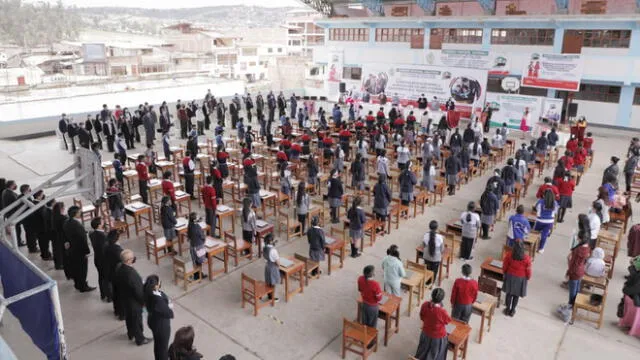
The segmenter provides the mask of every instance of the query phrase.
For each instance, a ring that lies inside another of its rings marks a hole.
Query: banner
[[[580,54],[542,54],[534,53],[530,56],[530,60],[526,63],[522,73],[522,86],[553,89],[571,91],[579,91],[580,81],[583,71],[583,62]]]
[[[342,50],[338,51],[331,51],[329,54],[328,70],[327,79],[328,82],[341,82],[343,77],[343,62],[344,54]]]
[[[553,98],[545,98],[543,104],[543,108],[541,117],[548,120],[552,122],[559,122],[561,118],[561,114],[563,106],[563,99]]]
[[[542,106],[542,98],[533,96],[513,94],[506,94],[488,93],[486,102],[491,104],[493,111],[490,126],[501,126],[505,122],[509,128],[516,129],[520,129],[524,119],[524,124],[530,130],[537,124],[541,114]]]
[[[371,98],[376,98],[382,91],[390,98],[397,94],[404,104],[408,102],[414,104],[423,93],[430,102],[435,95],[442,103],[451,97],[456,105],[456,110],[469,111],[475,103],[481,104],[485,96],[487,81],[487,70],[417,65],[365,64],[363,70],[362,93],[370,95]]]
[[[462,68],[484,69],[488,70],[489,75],[509,75],[509,65],[507,54],[499,53],[492,53],[482,50],[429,50],[425,52],[425,62],[427,65],[436,66]]]

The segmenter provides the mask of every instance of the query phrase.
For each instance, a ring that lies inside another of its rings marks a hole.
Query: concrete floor
[[[144,254],[144,242],[140,239],[123,240],[123,246],[134,250],[138,256],[137,269],[143,277],[156,272],[163,281],[163,288],[175,303],[172,331],[186,324],[194,326],[196,333],[195,345],[206,359],[217,359],[228,352],[243,360],[264,359],[340,359],[342,317],[356,318],[356,279],[365,265],[372,264],[378,268],[377,277],[382,282],[380,263],[389,244],[398,244],[402,258],[413,259],[416,244],[420,242],[430,220],[435,219],[442,224],[459,215],[468,201],[478,199],[488,178],[475,179],[441,204],[428,208],[425,215],[401,223],[400,229],[381,239],[358,259],[347,258],[345,267],[329,276],[324,273],[319,280],[313,280],[302,295],[295,295],[290,303],[285,303],[282,287],[278,288],[282,301],[273,308],[268,307],[261,310],[258,317],[253,317],[250,310],[240,308],[240,273],[244,272],[259,279],[263,277],[264,260],[244,261],[237,267],[230,266],[230,273],[191,287],[187,293],[172,283],[170,259],[162,259],[159,267],[147,260]],[[584,176],[574,195],[574,209],[568,212],[567,221],[559,225],[550,239],[545,254],[536,258],[528,297],[521,300],[516,317],[508,318],[498,311],[490,333],[485,334],[483,344],[476,343],[480,319],[473,315],[470,324],[473,328],[468,355],[470,359],[600,359],[605,357],[618,360],[637,359],[640,349],[640,340],[627,335],[616,326],[616,310],[627,265],[627,260],[624,240],[609,289],[604,323],[600,331],[583,321],[567,326],[554,315],[557,306],[567,301],[567,291],[560,287],[566,268],[566,258],[569,241],[578,213],[587,211],[611,154],[623,158],[629,139],[635,134],[616,130],[593,129],[596,139],[594,148],[596,155],[593,166]],[[76,292],[60,271],[54,271],[52,262],[42,262],[37,255],[30,258],[58,282],[65,325],[65,333],[71,359],[109,359],[126,354],[127,359],[150,359],[153,355],[153,345],[137,347],[127,340],[124,323],[114,320],[111,306],[100,302],[98,291],[85,295]],[[57,141],[52,137],[16,142],[0,141],[0,160],[1,176],[36,185],[70,162],[70,155],[57,149]],[[416,310],[409,318],[403,310],[400,322],[400,333],[390,339],[388,347],[380,346],[374,359],[406,359],[417,347],[421,323]],[[0,332],[20,359],[38,359],[43,357],[8,313]],[[493,240],[479,242],[474,255],[474,277],[478,276],[480,262],[488,256],[499,256],[506,232],[506,221],[496,223]],[[309,250],[305,238],[288,242],[282,239],[278,245],[279,254],[305,253]],[[448,307],[450,289],[462,263],[456,258],[451,277],[443,282]],[[536,178],[523,204],[534,204],[534,193],[543,178]],[[89,284],[97,285],[97,274],[90,260]],[[406,294],[401,309],[406,310]]]

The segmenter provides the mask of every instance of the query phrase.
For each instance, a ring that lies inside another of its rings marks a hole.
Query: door
[[[583,31],[575,30],[567,30],[564,34],[563,42],[562,53],[569,54],[580,54],[583,43]]]
[[[443,30],[441,29],[431,29],[431,31],[429,49],[442,49],[443,35]]]

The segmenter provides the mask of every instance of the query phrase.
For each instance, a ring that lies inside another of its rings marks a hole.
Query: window
[[[482,29],[443,29],[444,35],[443,39],[443,43],[453,43],[476,44],[482,44]]]
[[[217,60],[218,64],[225,65],[232,64],[236,64],[237,62],[237,55],[235,54],[221,54],[217,55]]]
[[[144,65],[140,66],[140,73],[153,73],[163,72],[167,71],[165,65],[161,64],[158,64],[154,65]]]
[[[282,53],[282,48],[278,48],[277,51],[278,53]]]
[[[243,48],[242,51],[242,55],[245,56],[257,56],[257,48]]]
[[[256,62],[249,62],[249,66],[256,66]]]
[[[364,42],[369,40],[369,28],[343,28],[341,29],[330,29],[329,35],[331,41],[351,41]]]
[[[629,45],[631,37],[631,30],[565,30],[568,34],[581,36],[583,39],[582,47],[611,48],[629,48]]]
[[[640,88],[635,88],[633,104],[636,105],[640,105]]]
[[[376,42],[411,42],[412,36],[417,35],[424,35],[424,29],[413,29],[391,28],[376,28]]]
[[[268,53],[272,53],[273,52],[273,48],[268,48]]]
[[[343,79],[357,80],[361,80],[362,70],[360,67],[344,67],[343,70]]]
[[[578,100],[584,100],[602,102],[615,103],[619,103],[621,88],[617,86],[595,85],[589,84],[581,84],[579,92],[574,93],[575,99]]]
[[[493,29],[491,36],[491,43],[494,44],[517,45],[553,45],[555,30],[553,29]]]

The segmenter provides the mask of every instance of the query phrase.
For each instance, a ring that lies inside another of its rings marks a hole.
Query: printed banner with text
[[[470,110],[474,103],[482,104],[485,95],[487,82],[487,70],[417,65],[364,64],[363,75],[362,92],[367,93],[373,97],[383,92],[390,98],[396,94],[405,102],[415,102],[423,93],[430,100],[435,96],[442,101],[452,98],[456,104],[458,110]]]
[[[522,75],[522,86],[553,89],[571,91],[579,91],[580,81],[583,71],[583,62],[580,54],[545,54],[533,53],[530,57],[523,70]]]
[[[490,126],[495,127],[501,126],[505,122],[509,128],[516,129],[520,129],[524,119],[524,122],[528,129],[532,129],[537,123],[540,117],[542,108],[542,98],[533,96],[515,94],[487,93],[486,102],[490,103],[493,110]]]
[[[427,50],[425,53],[425,62],[427,65],[436,66],[462,68],[484,69],[488,70],[489,75],[509,75],[510,69],[507,54],[499,53],[494,53],[482,50],[454,50],[446,49],[444,50]]]

